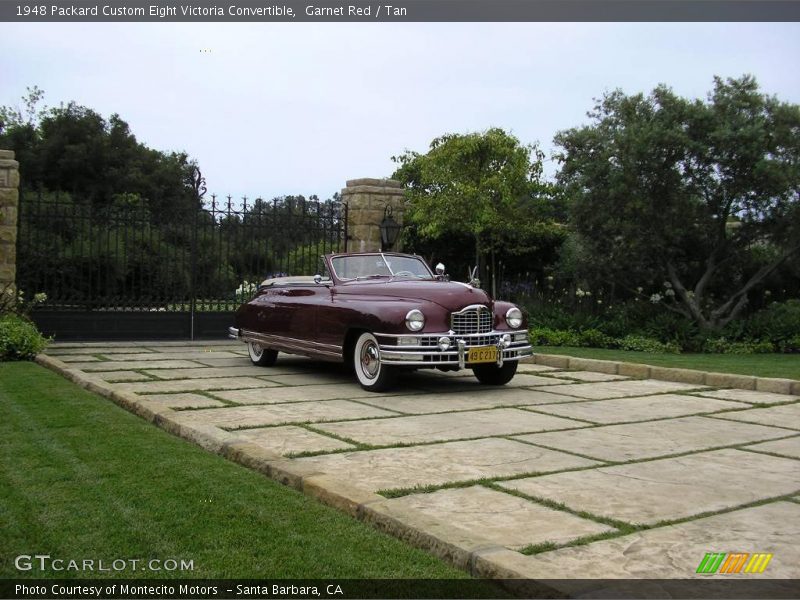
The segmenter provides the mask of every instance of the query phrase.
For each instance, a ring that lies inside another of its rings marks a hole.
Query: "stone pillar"
[[[14,152],[9,150],[0,150],[0,292],[7,289],[14,290],[16,274],[16,253],[19,176],[18,162],[14,160]]]
[[[347,181],[346,186],[341,193],[342,202],[348,205],[348,252],[381,251],[380,224],[383,219],[386,206],[391,206],[394,220],[402,226],[404,209],[404,191],[400,182],[389,179],[362,178]],[[400,251],[402,246],[399,240],[391,250]]]

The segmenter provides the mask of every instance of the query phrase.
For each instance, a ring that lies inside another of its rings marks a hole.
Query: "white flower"
[[[650,296],[650,302],[654,304],[658,303],[662,300],[662,296],[660,294],[656,293]]]
[[[47,297],[46,293],[40,292],[42,293],[36,293],[34,296],[34,302],[37,303],[42,303],[46,301]]]
[[[578,288],[575,293],[576,296],[581,297],[583,297],[588,293],[584,292],[581,288]]]
[[[643,286],[642,288],[641,286],[636,288],[637,293],[641,294],[643,291]]]
[[[663,284],[664,287],[668,289],[671,288],[672,288],[672,284],[668,281],[665,281]]]
[[[670,288],[665,291],[665,295],[669,297],[674,297],[675,295],[675,294],[674,290]]]

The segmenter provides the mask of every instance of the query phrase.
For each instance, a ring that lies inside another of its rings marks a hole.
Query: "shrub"
[[[739,354],[769,353],[774,352],[775,348],[771,342],[767,341],[754,340],[734,341],[729,340],[724,337],[713,339],[706,339],[701,351],[708,353]]]
[[[11,313],[0,315],[0,361],[23,360],[29,360],[44,349],[49,340],[43,337],[34,324],[23,316]]]
[[[579,335],[575,332],[571,330],[562,330],[552,329],[545,327],[538,327],[530,329],[530,338],[532,343],[536,345],[555,346],[564,346],[577,347],[582,345]]]
[[[800,334],[798,334],[793,336],[787,340],[782,341],[778,343],[778,348],[780,352],[789,353],[800,353]]]
[[[755,314],[747,320],[745,327],[748,337],[754,339],[769,340],[779,348],[797,348],[797,344],[791,341],[796,340],[800,335],[800,300],[794,299],[782,303],[774,302],[765,309]],[[797,351],[789,349],[784,351]]]
[[[617,341],[612,337],[596,329],[587,329],[579,333],[580,342],[582,346],[601,348],[613,348],[617,347]]]
[[[668,342],[664,343],[652,338],[635,335],[628,335],[618,340],[620,350],[624,350],[657,353],[681,353],[681,348],[676,342]]]

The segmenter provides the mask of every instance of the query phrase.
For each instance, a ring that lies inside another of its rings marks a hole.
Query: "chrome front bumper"
[[[228,337],[232,339],[239,340],[240,338],[239,333],[239,329],[233,327],[229,327],[228,330]]]
[[[380,345],[382,363],[389,365],[423,366],[428,367],[449,366],[461,369],[472,366],[468,361],[469,350],[478,347],[494,346],[497,350],[497,365],[502,366],[505,361],[515,361],[532,355],[532,349],[526,330],[494,331],[479,334],[459,335],[449,332],[433,334],[428,333],[417,335],[409,334],[399,335],[375,333]],[[439,346],[439,340],[447,336],[451,345],[443,351]]]

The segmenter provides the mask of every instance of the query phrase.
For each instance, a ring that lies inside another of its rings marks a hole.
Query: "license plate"
[[[494,346],[484,346],[482,347],[475,347],[468,350],[467,362],[472,363],[480,363],[497,362],[497,348]]]

